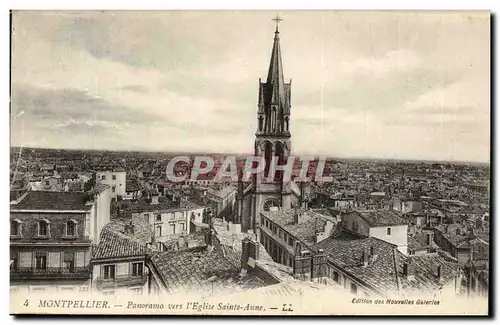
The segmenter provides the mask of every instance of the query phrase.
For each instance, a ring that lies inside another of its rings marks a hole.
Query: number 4
[[[29,300],[25,300],[24,304],[23,305],[27,307],[29,306]]]

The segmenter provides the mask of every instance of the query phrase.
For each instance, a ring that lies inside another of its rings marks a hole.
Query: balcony
[[[118,287],[123,286],[144,285],[147,281],[147,274],[144,274],[135,276],[128,274],[124,275],[118,275],[113,278],[109,278],[99,277],[95,279],[95,283],[98,288]]]
[[[60,267],[51,267],[43,269],[37,269],[30,267],[23,267],[25,268],[17,267],[10,267],[10,276],[11,280],[45,279],[90,279],[91,271],[89,267],[76,267],[71,269]]]

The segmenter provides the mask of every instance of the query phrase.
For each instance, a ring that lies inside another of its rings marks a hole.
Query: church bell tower
[[[257,227],[260,211],[269,211],[275,209],[291,209],[291,196],[290,181],[284,182],[282,178],[283,172],[277,171],[271,181],[268,178],[273,156],[278,161],[278,165],[285,164],[291,152],[290,114],[291,102],[291,81],[285,84],[283,69],[278,24],[282,19],[276,16],[276,27],[267,78],[265,82],[259,79],[259,92],[257,116],[257,130],[255,136],[255,155],[265,158],[265,167],[263,175],[254,179],[255,198],[253,215],[254,219],[253,229]]]

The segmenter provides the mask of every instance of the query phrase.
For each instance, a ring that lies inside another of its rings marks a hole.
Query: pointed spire
[[[285,103],[285,91],[283,71],[282,61],[281,56],[280,41],[278,27],[278,22],[282,20],[278,16],[273,20],[277,21],[275,34],[273,47],[269,69],[267,79],[267,84],[272,85],[272,91],[271,102],[272,104]]]

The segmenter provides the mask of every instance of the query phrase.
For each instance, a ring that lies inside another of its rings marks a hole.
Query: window
[[[103,268],[103,274],[104,272],[103,278],[106,279],[114,279],[115,277],[115,265],[105,265]]]
[[[90,289],[86,286],[81,286],[79,289],[80,292],[88,292],[89,290]]]
[[[45,292],[45,288],[43,287],[34,287],[29,291],[40,293]]]
[[[115,291],[113,290],[109,290],[111,291],[103,291],[102,294],[107,296],[111,296],[115,295]]]
[[[112,180],[116,180],[116,175],[112,175]]]
[[[38,235],[41,236],[48,236],[49,234],[49,224],[50,224],[48,220],[40,220],[38,224]]]
[[[63,261],[64,269],[69,271],[70,272],[74,272],[75,262],[75,253],[73,252],[64,252],[63,255]]]
[[[137,262],[139,263],[132,263],[132,276],[142,276],[143,274],[143,263],[141,262]]]
[[[45,185],[48,186],[50,185],[50,181],[45,181]]]
[[[156,222],[161,222],[162,221],[162,217],[161,214],[157,214],[156,217]]]
[[[185,231],[185,224],[183,223],[179,223],[180,229],[181,231]]]
[[[358,229],[358,223],[355,221],[353,221],[353,231],[357,231]]]
[[[47,266],[47,253],[45,252],[35,252],[35,269],[38,270],[46,270]]]
[[[339,278],[339,273],[335,271],[333,273],[333,280],[338,283],[340,283]]]
[[[171,234],[175,234],[175,224],[171,223],[173,224],[170,224],[170,232]]]
[[[11,226],[10,235],[13,236],[19,236],[20,234],[20,230],[21,222],[19,220],[15,219],[11,221]]]
[[[391,228],[387,228],[387,235],[390,236],[391,234]]]
[[[147,213],[143,215],[144,221],[147,223],[149,223],[149,213],[148,215]]]
[[[288,245],[293,246],[293,238],[292,237],[288,237]]]
[[[162,235],[162,228],[161,226],[157,226],[155,229],[155,236],[157,237],[161,237]]]
[[[102,175],[101,178],[102,180],[106,180],[106,175]]]
[[[72,219],[66,223],[66,236],[76,236],[76,226],[77,222],[76,221]]]
[[[357,285],[353,283],[351,283],[350,290],[352,294],[357,294]]]
[[[115,186],[112,186],[112,192],[115,193],[116,191]]]
[[[11,263],[10,265],[11,269],[17,269],[19,265],[19,254],[18,252],[14,252],[12,253],[11,254]]]

